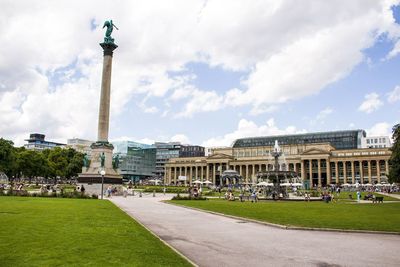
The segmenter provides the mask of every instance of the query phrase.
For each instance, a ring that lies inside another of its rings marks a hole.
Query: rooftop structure
[[[47,141],[45,140],[45,136],[44,134],[35,133],[31,134],[30,133],[30,138],[25,140],[25,141],[29,142],[23,146],[27,149],[34,150],[38,150],[51,149],[57,147],[63,147],[66,145],[64,144],[55,142]]]
[[[390,138],[387,136],[369,136],[364,138],[363,137],[361,147],[364,148],[382,148],[391,147],[392,145]]]
[[[250,147],[270,146],[274,146],[275,140],[276,140],[282,145],[297,145],[319,143],[330,143],[336,149],[354,149],[361,148],[361,142],[362,138],[366,137],[366,132],[363,130],[348,130],[346,131],[339,131],[323,132],[300,134],[284,135],[261,137],[241,138],[236,140],[233,144],[233,148]]]

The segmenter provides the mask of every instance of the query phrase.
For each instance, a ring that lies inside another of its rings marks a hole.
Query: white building
[[[94,142],[95,141],[86,140],[84,139],[74,138],[72,139],[68,139],[67,142],[67,148],[72,148],[81,153],[85,154],[85,153],[90,157],[92,151],[90,147]]]
[[[370,136],[361,139],[361,148],[382,148],[391,147],[392,145],[390,138],[387,136]]]

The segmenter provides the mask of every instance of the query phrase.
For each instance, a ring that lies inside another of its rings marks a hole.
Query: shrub
[[[207,198],[203,197],[195,197],[185,196],[183,197],[179,195],[179,192],[177,195],[172,198],[172,200],[207,200]]]

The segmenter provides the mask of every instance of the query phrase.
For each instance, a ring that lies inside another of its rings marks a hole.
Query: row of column
[[[387,174],[389,169],[388,160],[365,160],[359,161],[355,160],[349,161],[331,161],[328,159],[310,159],[303,160],[299,163],[291,163],[290,161],[286,167],[283,163],[279,169],[297,172],[304,181],[309,181],[310,187],[317,186],[321,186],[333,183],[354,183],[357,181],[361,183],[372,183],[375,176],[377,182],[381,182],[381,173]],[[207,180],[215,184],[217,175],[222,175],[223,171],[230,169],[235,170],[243,177],[245,183],[255,182],[256,173],[273,169],[273,164],[239,164],[217,163],[207,163],[209,164],[186,166],[166,167],[165,172],[165,182],[169,184],[173,183],[176,184],[179,180],[179,176],[186,176],[186,182],[191,183],[195,180],[205,181]]]

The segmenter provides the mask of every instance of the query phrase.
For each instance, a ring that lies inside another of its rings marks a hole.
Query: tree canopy
[[[41,151],[27,150],[23,147],[19,148],[15,148],[12,141],[6,140],[0,137],[0,171],[4,172],[9,178],[14,177],[25,177],[31,179],[36,177],[53,178],[69,179],[73,177],[76,177],[81,170],[83,163],[83,154],[71,148],[66,149],[58,147]]]

